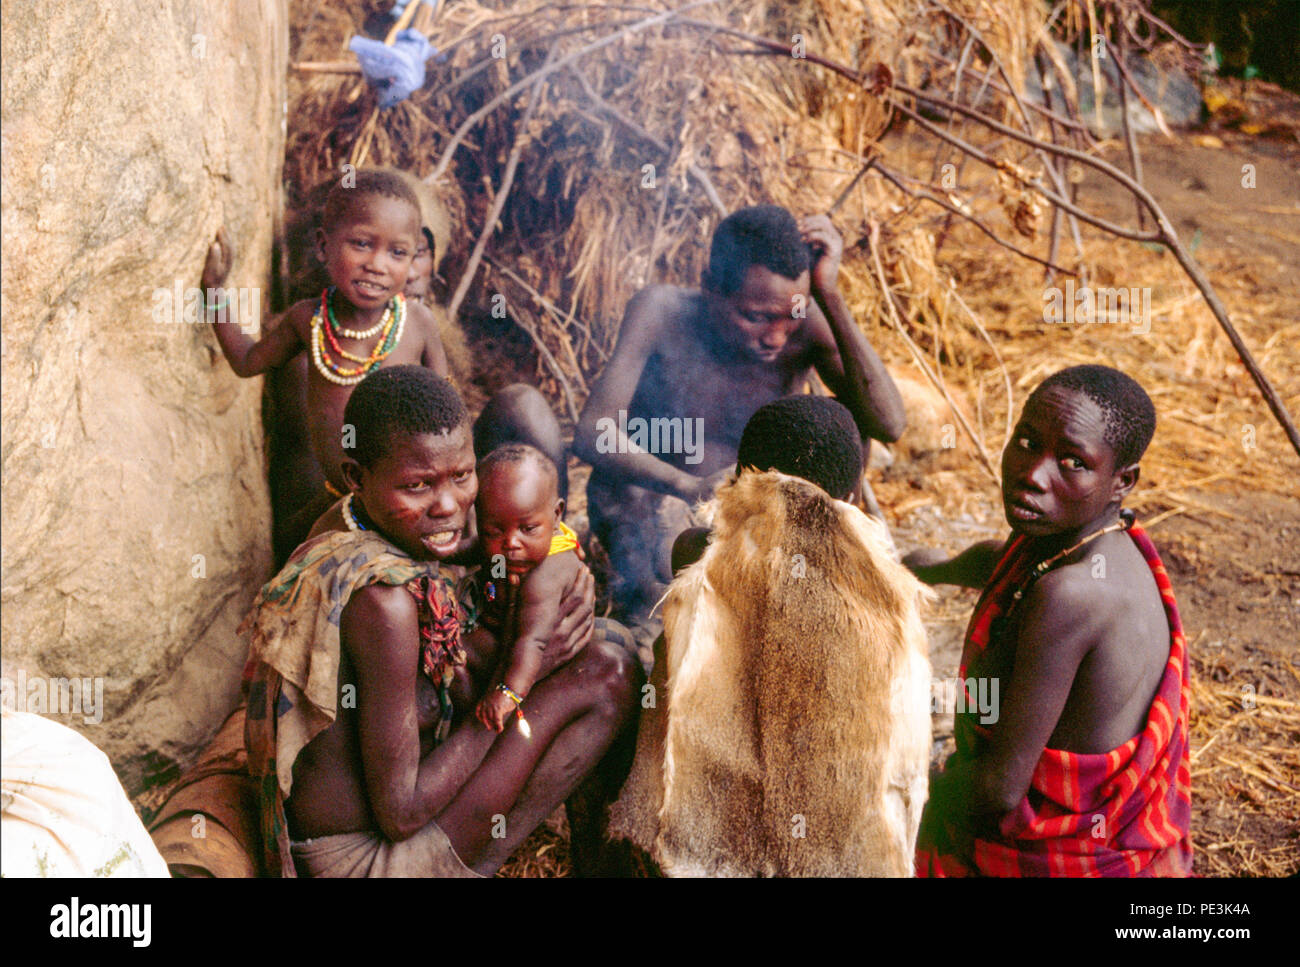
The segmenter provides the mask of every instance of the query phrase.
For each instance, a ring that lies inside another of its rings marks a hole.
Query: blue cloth
[[[380,41],[357,36],[350,41],[348,48],[357,55],[363,73],[370,85],[379,91],[379,106],[386,109],[392,107],[423,86],[425,81],[425,61],[437,51],[418,30],[408,28],[398,33],[393,45],[389,46]]]

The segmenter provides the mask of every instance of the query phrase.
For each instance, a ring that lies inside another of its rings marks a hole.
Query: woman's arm
[[[341,640],[358,674],[357,715],[363,772],[369,803],[383,835],[394,842],[409,838],[429,823],[450,802],[480,764],[497,737],[468,715],[446,740],[421,758],[416,702],[416,681],[419,651],[418,612],[414,597],[403,587],[373,585],[355,593],[341,615]]]

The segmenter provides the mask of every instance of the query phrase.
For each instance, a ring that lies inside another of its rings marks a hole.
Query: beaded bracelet
[[[525,739],[531,739],[531,729],[524,715],[522,708],[523,699],[509,686],[503,682],[497,685],[497,690],[503,693],[516,705],[517,725],[520,732]]]
[[[206,311],[212,312],[219,311],[228,307],[229,305],[229,298],[228,294],[223,293],[223,296],[219,303],[210,305],[205,304]]]
[[[523,699],[512,689],[503,682],[497,685],[497,690],[501,692],[514,702],[517,708],[521,710]]]

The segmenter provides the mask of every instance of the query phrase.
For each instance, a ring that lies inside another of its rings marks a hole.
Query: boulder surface
[[[236,698],[244,648],[234,630],[268,572],[270,523],[260,416],[261,380],[239,380],[223,361],[210,326],[197,324],[187,289],[198,286],[207,246],[224,222],[239,255],[229,285],[241,288],[245,306],[269,305],[270,256],[283,157],[288,39],[287,0],[160,0],[147,4],[92,0],[49,0],[37,5],[4,0],[2,44],[3,113],[2,378],[3,557],[0,593],[6,701],[32,712],[73,711],[53,717],[77,729],[107,753],[130,793],[190,757],[218,727]]]

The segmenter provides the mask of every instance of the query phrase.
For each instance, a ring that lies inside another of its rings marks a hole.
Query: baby
[[[480,701],[475,714],[484,725],[500,733],[512,712],[518,716],[520,730],[526,737],[531,734],[521,708],[538,677],[545,645],[553,636],[560,619],[560,605],[585,569],[578,555],[576,534],[562,522],[565,503],[558,495],[558,476],[554,463],[540,451],[526,444],[511,443],[493,449],[478,465],[477,521],[481,544],[488,563],[484,571],[482,623],[496,631],[505,648],[504,669],[495,687]]]

